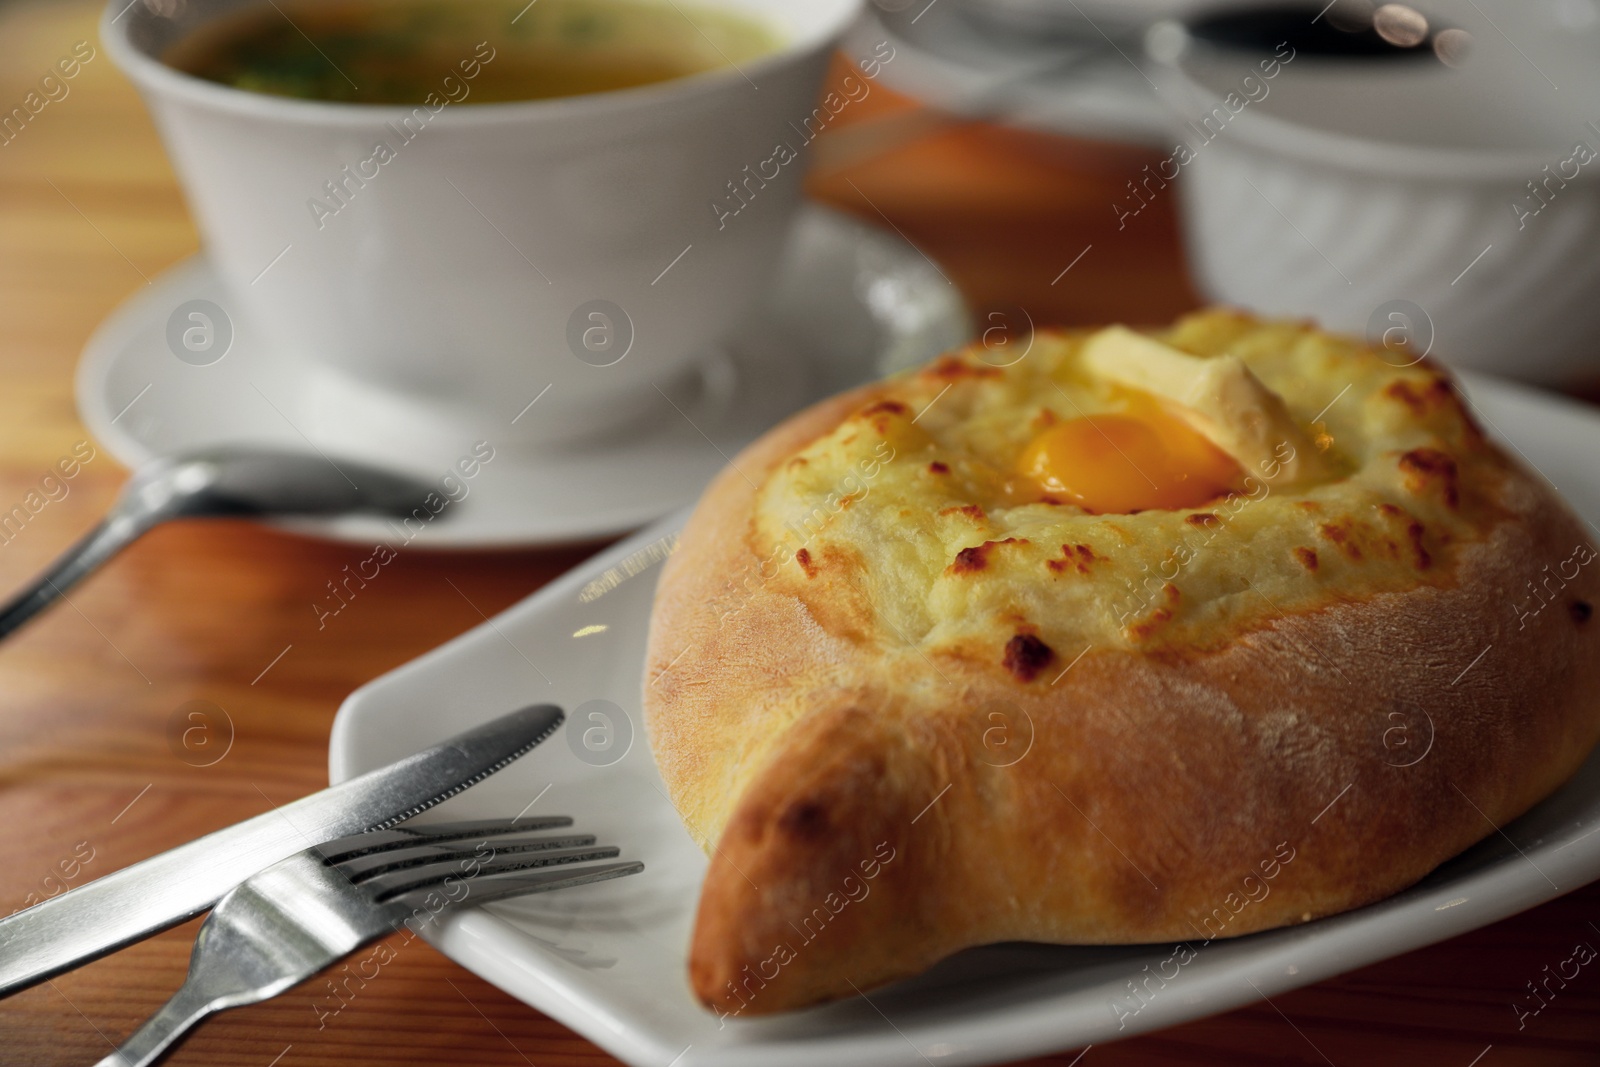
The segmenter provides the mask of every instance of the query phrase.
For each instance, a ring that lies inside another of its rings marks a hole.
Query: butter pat
[[[1085,343],[1081,357],[1084,368],[1102,378],[1164,399],[1175,414],[1238,462],[1247,473],[1266,478],[1277,488],[1321,477],[1327,469],[1319,453],[1292,418],[1282,398],[1265,386],[1237,356],[1197,357],[1122,326],[1110,326],[1092,335]]]

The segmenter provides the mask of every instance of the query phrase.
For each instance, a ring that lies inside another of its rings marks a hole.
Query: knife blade
[[[385,829],[428,809],[497,772],[548,738],[565,719],[561,708],[546,704],[526,707],[459,734],[431,748],[119,870],[0,920],[0,998],[199,915],[251,875],[314,844],[368,830]]]

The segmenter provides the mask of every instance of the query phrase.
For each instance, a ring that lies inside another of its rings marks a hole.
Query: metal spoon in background
[[[432,487],[417,479],[349,460],[332,461],[319,455],[260,447],[237,446],[213,448],[154,460],[138,469],[124,487],[106,518],[55,561],[49,569],[0,608],[0,639],[10,634],[146,531],[169,519],[206,517],[329,516],[362,513],[403,517],[422,504]]]
[[[1212,11],[1185,21],[1184,28],[1191,38],[1219,48],[1262,53],[1287,42],[1298,54],[1355,61],[1431,59],[1454,66],[1464,57],[1466,31],[1430,20],[1422,11],[1406,4],[1388,3],[1376,7],[1366,0],[1337,0],[1321,10],[1325,17],[1307,18],[1308,8],[1271,3]]]
[[[1268,53],[1285,42],[1298,54],[1358,64],[1384,64],[1432,59],[1450,67],[1460,66],[1471,46],[1471,36],[1463,29],[1429,20],[1419,9],[1398,2],[1377,6],[1369,0],[1335,0],[1325,6],[1318,0],[1267,0],[1242,6],[1232,4],[1182,19],[1114,27],[1106,35],[1072,23],[1075,32],[1051,33],[1037,25],[1018,25],[1004,21],[1006,9],[972,0],[943,17],[963,22],[970,30],[965,38],[999,46],[1012,42],[1019,53],[1046,56],[1030,64],[1008,60],[1003,73],[966,95],[852,122],[833,130],[817,146],[816,172],[832,175],[932,135],[975,122],[1005,122],[1017,90],[1034,83],[1076,76],[1102,63],[1126,63],[1148,49],[1171,50],[1191,40],[1215,49]],[[875,14],[889,32],[945,62],[960,64],[972,62],[972,57],[942,52],[912,28],[931,6],[918,3]],[[1061,42],[1060,55],[1048,54],[1051,40]]]

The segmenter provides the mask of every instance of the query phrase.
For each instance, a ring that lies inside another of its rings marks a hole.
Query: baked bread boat
[[[1036,334],[1027,353],[1004,364],[980,345],[805,410],[748,448],[709,486],[662,574],[651,630],[644,696],[650,742],[675,806],[710,858],[690,950],[690,982],[699,999],[722,1014],[752,1016],[827,1001],[913,974],[963,947],[1009,940],[1086,944],[1207,941],[1328,916],[1393,894],[1543,799],[1576,770],[1600,735],[1600,573],[1587,531],[1552,491],[1486,439],[1442,370],[1300,324],[1207,310],[1153,335],[1121,329]]]

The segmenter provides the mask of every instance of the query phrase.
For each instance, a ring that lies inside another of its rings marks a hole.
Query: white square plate
[[[504,817],[523,812],[572,815],[578,826],[647,864],[641,875],[576,890],[531,897],[457,915],[431,939],[446,955],[638,1067],[888,1065],[997,1063],[1129,1035],[1224,1010],[1456,935],[1539,904],[1600,877],[1600,756],[1592,757],[1561,791],[1400,895],[1360,910],[1305,925],[1197,946],[1196,957],[1133,1015],[1112,1006],[1129,1003],[1128,983],[1173,955],[1173,945],[1085,948],[1013,944],[970,950],[907,982],[853,1000],[782,1016],[721,1022],[693,1001],[685,977],[686,948],[705,862],[668,801],[642,734],[639,699],[646,630],[659,562],[686,516],[682,512],[598,556],[486,624],[358,690],[342,706],[333,730],[329,765],[335,782],[398,758],[515,706],[550,700],[569,711],[569,725],[534,753],[447,804],[440,817]],[[1551,479],[1592,527],[1600,515],[1600,418],[1580,404],[1485,379],[1467,379],[1468,391],[1488,429]],[[599,700],[617,705],[608,722],[593,718],[584,703]]]

